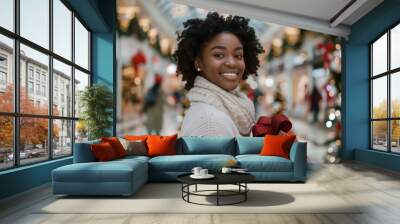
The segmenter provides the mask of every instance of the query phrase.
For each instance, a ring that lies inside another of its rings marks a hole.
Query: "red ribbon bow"
[[[252,132],[254,137],[262,137],[266,135],[278,135],[280,131],[286,132],[286,133],[290,131],[292,127],[292,123],[290,121],[285,115],[281,114],[277,114],[272,117],[262,116],[258,119],[257,123],[252,127]]]

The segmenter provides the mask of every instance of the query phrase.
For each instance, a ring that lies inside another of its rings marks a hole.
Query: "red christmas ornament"
[[[326,43],[322,43],[318,44],[317,48],[322,52],[322,57],[324,64],[324,68],[329,68],[330,62],[332,58],[332,57],[331,53],[333,52],[335,48],[334,44],[330,41]]]
[[[146,58],[142,51],[140,50],[134,55],[133,55],[131,59],[131,63],[135,71],[137,71],[138,66],[141,64],[146,64]]]
[[[154,79],[154,83],[157,84],[161,84],[163,80],[163,76],[160,74],[156,73]]]

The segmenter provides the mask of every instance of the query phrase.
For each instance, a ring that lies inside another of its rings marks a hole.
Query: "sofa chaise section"
[[[93,142],[75,144],[74,159],[75,163],[58,168],[52,171],[52,177],[53,193],[56,194],[79,195],[130,195],[134,193],[143,185],[148,181],[148,157],[144,156],[130,156],[116,160],[104,162],[96,162],[90,149],[90,145],[96,143],[95,141]]]

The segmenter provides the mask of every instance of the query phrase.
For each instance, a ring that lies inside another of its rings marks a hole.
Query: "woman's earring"
[[[197,67],[197,71],[200,72],[201,71],[200,67]]]

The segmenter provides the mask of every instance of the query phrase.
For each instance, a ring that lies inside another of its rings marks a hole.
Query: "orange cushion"
[[[177,134],[169,136],[167,136],[149,135],[146,141],[147,142],[148,150],[148,156],[155,157],[153,156],[170,155],[174,155],[176,154],[176,150],[175,146],[176,144]]]
[[[91,149],[97,161],[107,161],[112,160],[117,158],[117,157],[113,148],[111,144],[107,142],[103,142],[98,144],[93,144],[91,145]]]
[[[290,157],[290,149],[296,137],[295,135],[266,135],[264,138],[264,142],[263,147],[260,153],[260,155],[265,156],[278,156],[283,157],[289,159]]]
[[[148,135],[135,136],[133,135],[126,135],[123,137],[127,140],[134,141],[140,140],[145,142],[148,136]]]
[[[110,143],[114,151],[117,158],[125,157],[126,156],[126,152],[124,148],[118,139],[119,138],[113,137],[104,137],[100,140],[103,142],[107,142]]]

